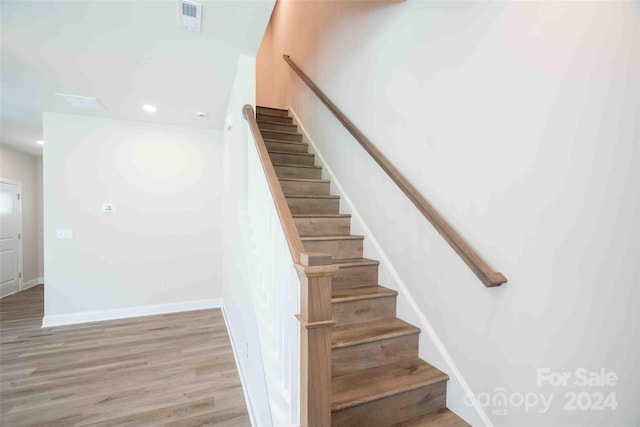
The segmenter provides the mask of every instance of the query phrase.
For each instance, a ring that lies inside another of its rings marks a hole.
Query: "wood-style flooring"
[[[52,328],[41,329],[43,310],[43,285],[0,299],[0,425],[4,427],[15,426],[191,426],[209,425],[224,426],[246,426],[250,424],[237,370],[221,310],[206,310]]]

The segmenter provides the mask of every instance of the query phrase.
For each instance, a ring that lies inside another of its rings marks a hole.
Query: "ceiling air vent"
[[[63,99],[70,105],[73,107],[82,109],[98,111],[103,111],[106,109],[97,98],[59,93],[55,93],[55,95]]]
[[[195,2],[184,0],[177,0],[177,12],[178,26],[190,30],[188,31],[201,32],[202,5]]]

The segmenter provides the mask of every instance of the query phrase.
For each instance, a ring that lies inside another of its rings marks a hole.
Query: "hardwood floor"
[[[146,426],[150,425],[183,426],[215,425],[220,426],[246,426],[250,424],[233,353],[221,311],[216,309],[43,329],[41,323],[43,312],[43,286],[41,285],[0,300],[0,423],[3,427],[16,426]]]

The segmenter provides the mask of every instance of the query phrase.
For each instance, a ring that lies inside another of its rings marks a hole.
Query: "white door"
[[[20,271],[20,245],[21,221],[20,196],[20,184],[12,181],[0,180],[0,298],[16,292],[20,289],[21,276]]]

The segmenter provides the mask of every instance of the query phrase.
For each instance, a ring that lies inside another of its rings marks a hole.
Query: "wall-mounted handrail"
[[[401,173],[380,151],[310,79],[293,61],[287,54],[282,57],[304,82],[309,87],[380,166],[443,237],[483,283],[487,287],[498,286],[508,281],[502,273],[493,271],[487,263],[436,210]]]
[[[293,260],[296,264],[300,262],[300,254],[304,252],[304,248],[296,226],[293,220],[292,215],[278,179],[256,120],[254,110],[252,106],[248,104],[242,108],[243,116],[247,121],[254,140],[257,151],[266,176],[267,181],[272,195]]]

